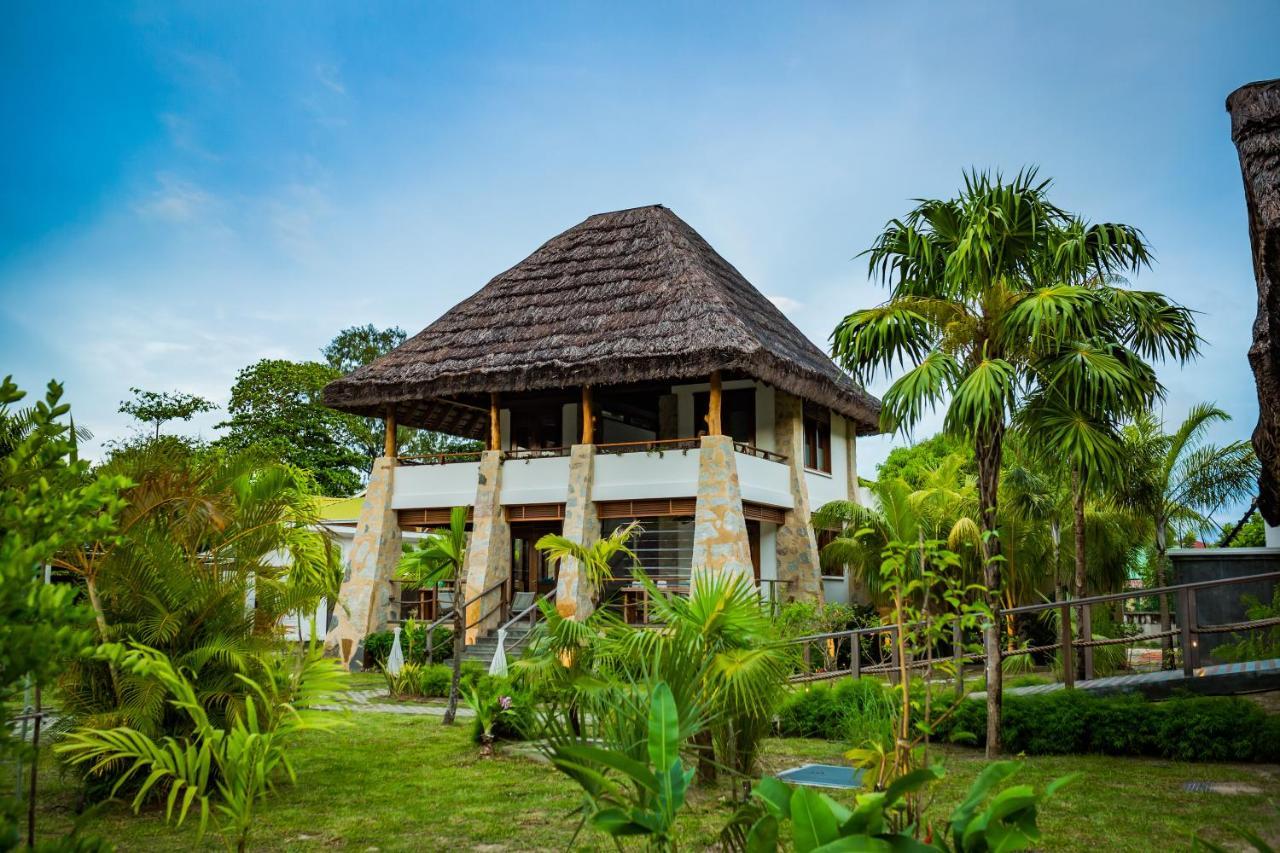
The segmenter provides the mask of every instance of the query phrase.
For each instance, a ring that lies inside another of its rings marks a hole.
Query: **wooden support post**
[[[582,388],[581,412],[582,416],[582,423],[581,444],[594,444],[594,419],[593,390],[591,386],[585,384]]]
[[[395,459],[398,452],[396,434],[397,426],[396,417],[396,413],[394,405],[389,405],[386,407],[385,422],[384,455],[389,458]]]
[[[501,450],[501,425],[500,420],[499,397],[497,392],[490,392],[489,419],[489,435],[488,450]]]
[[[957,698],[964,698],[964,676],[963,672],[964,664],[963,633],[960,621],[958,618],[953,622],[952,635],[954,678],[955,676]]]
[[[1070,689],[1074,687],[1075,673],[1072,651],[1072,635],[1070,605],[1064,602],[1060,608],[1060,633],[1061,653],[1063,668],[1063,680],[1065,688]]]
[[[1191,607],[1189,590],[1181,587],[1178,591],[1178,620],[1182,659],[1182,666],[1185,677],[1190,677],[1194,676],[1194,655],[1192,642]]]
[[[1093,638],[1091,624],[1091,605],[1081,605],[1080,612],[1080,630],[1082,642],[1090,642]],[[1094,647],[1085,644],[1082,648],[1084,680],[1092,680],[1094,676]]]
[[[722,399],[721,374],[718,369],[711,372],[708,411],[706,418],[707,431],[708,435],[722,435],[722,421],[721,417]]]

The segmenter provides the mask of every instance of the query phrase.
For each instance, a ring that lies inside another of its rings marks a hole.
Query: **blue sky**
[[[1056,201],[1087,216],[1136,224],[1154,245],[1158,264],[1135,283],[1167,292],[1197,310],[1208,347],[1197,364],[1162,370],[1171,420],[1198,400],[1215,400],[1236,417],[1215,439],[1247,437],[1257,413],[1246,355],[1256,303],[1240,177],[1223,101],[1238,84],[1280,74],[1280,3],[959,4],[683,3],[609,4],[20,4],[0,34],[0,96],[8,121],[0,145],[0,369],[31,389],[62,378],[78,417],[102,442],[130,431],[116,407],[131,386],[187,390],[224,402],[236,370],[262,357],[312,358],[339,327],[370,322],[416,331],[553,235],[595,212],[657,202],[675,209],[821,346],[838,316],[883,298],[854,256],[915,197],[952,195],[966,166],[1015,169],[1031,163],[1056,180]],[[896,439],[877,438],[860,445],[860,471],[868,476]],[[196,423],[210,436],[216,413]]]

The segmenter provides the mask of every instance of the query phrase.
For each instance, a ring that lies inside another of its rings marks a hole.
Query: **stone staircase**
[[[473,661],[482,663],[487,666],[493,659],[497,646],[497,639],[496,630],[486,635],[478,638],[474,643],[466,647],[462,655],[463,661]],[[523,641],[533,626],[525,621],[507,628],[506,646],[509,661],[519,657],[524,648]]]

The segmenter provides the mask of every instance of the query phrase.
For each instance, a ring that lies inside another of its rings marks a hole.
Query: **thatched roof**
[[[657,205],[595,215],[557,236],[390,353],[325,387],[325,405],[357,414],[381,416],[387,404],[396,404],[398,421],[405,425],[448,430],[456,434],[483,434],[483,414],[467,406],[485,407],[488,394],[704,378],[714,369],[755,378],[849,417],[863,434],[877,431],[879,403],[850,379],[691,227],[665,207]]]

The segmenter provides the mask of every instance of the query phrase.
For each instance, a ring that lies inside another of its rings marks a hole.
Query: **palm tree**
[[[1101,282],[1118,271],[1136,271],[1149,263],[1149,251],[1139,230],[1112,223],[1088,224],[1049,202],[1049,184],[1028,169],[1006,183],[1000,175],[969,173],[959,198],[921,201],[905,218],[891,220],[868,251],[870,272],[891,288],[887,303],[847,315],[832,332],[833,354],[843,366],[867,383],[898,365],[912,365],[884,394],[881,421],[886,430],[910,430],[928,410],[946,402],[945,430],[973,442],[978,470],[979,518],[983,532],[984,579],[993,611],[998,605],[1001,584],[998,493],[1004,435],[1019,404],[1052,388],[1070,398],[1138,397],[1142,389],[1133,387],[1145,358],[1195,355],[1198,340],[1189,311],[1157,294],[1122,290],[1109,284],[1082,283],[1082,269]],[[998,626],[987,625],[988,753],[998,752],[1001,693]]]
[[[535,548],[543,553],[550,563],[559,567],[567,558],[576,561],[589,591],[589,599],[593,602],[597,601],[604,583],[614,578],[612,564],[621,556],[635,565],[637,558],[629,545],[631,539],[640,529],[639,522],[634,521],[614,530],[607,536],[596,540],[587,546],[559,534],[545,534],[535,544]]]
[[[1154,525],[1154,566],[1156,586],[1167,583],[1167,545],[1189,532],[1213,530],[1219,526],[1211,516],[1228,504],[1248,498],[1256,487],[1260,467],[1249,441],[1236,441],[1220,446],[1205,442],[1205,434],[1212,423],[1230,421],[1230,415],[1210,403],[1197,404],[1173,433],[1167,433],[1152,414],[1144,414],[1123,431],[1123,449],[1126,471],[1122,498],[1136,511],[1146,515]],[[1161,632],[1167,634],[1172,627],[1167,597],[1159,596]],[[1172,637],[1161,638],[1165,668],[1173,666]]]
[[[671,685],[683,718],[702,716],[707,726],[694,742],[699,748],[698,775],[701,781],[713,781],[717,763],[746,778],[751,774],[785,689],[792,655],[778,642],[770,617],[751,578],[741,575],[694,572],[688,596],[660,590],[641,570],[633,573],[649,593],[652,628],[624,627],[611,633],[603,651],[615,671],[630,681],[659,680]]]
[[[452,674],[448,703],[442,722],[450,726],[455,720],[459,695],[462,654],[465,646],[465,606],[462,580],[464,575],[468,539],[466,529],[468,507],[460,506],[452,508],[449,528],[430,532],[415,548],[406,551],[398,566],[397,575],[412,589],[449,584],[453,585],[453,641]]]

